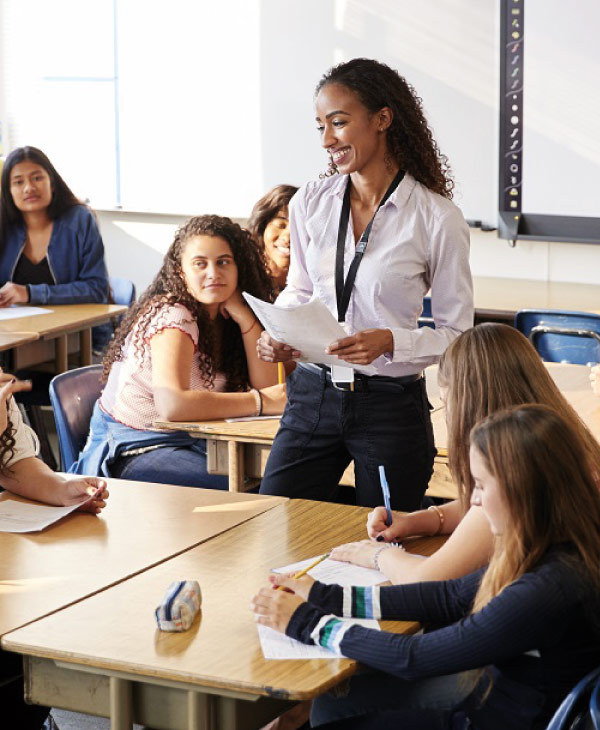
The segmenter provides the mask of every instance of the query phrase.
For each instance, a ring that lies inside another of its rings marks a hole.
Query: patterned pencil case
[[[195,580],[181,580],[170,584],[161,602],[155,610],[156,619],[159,629],[163,631],[180,632],[189,629],[200,608],[202,599],[199,583]]]

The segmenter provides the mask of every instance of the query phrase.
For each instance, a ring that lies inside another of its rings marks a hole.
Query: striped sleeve
[[[346,618],[363,618],[381,619],[380,596],[380,586],[373,586],[342,587],[337,585],[331,585],[315,582],[308,597],[308,602],[328,613]]]

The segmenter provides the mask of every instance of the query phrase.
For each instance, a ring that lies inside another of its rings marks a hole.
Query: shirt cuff
[[[413,350],[412,331],[400,328],[390,328],[393,338],[394,349],[392,353],[384,353],[384,357],[386,364],[398,363],[400,362],[404,363],[411,362],[413,358]]]

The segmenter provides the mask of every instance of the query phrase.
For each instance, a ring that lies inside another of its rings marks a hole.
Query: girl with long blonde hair
[[[333,558],[369,567],[378,567],[394,584],[427,580],[443,580],[464,575],[488,563],[493,546],[492,534],[480,511],[469,508],[473,484],[469,468],[469,432],[479,420],[503,408],[528,403],[544,404],[560,412],[579,436],[588,459],[595,470],[600,470],[600,446],[559,390],[531,343],[516,329],[503,324],[485,323],[466,331],[453,341],[441,357],[438,374],[441,396],[446,405],[449,463],[451,473],[459,492],[459,499],[437,507],[405,514],[394,512],[392,526],[385,526],[386,510],[380,506],[369,515],[367,528],[370,539],[337,547],[332,552]],[[395,542],[410,535],[451,534],[444,546],[428,559],[395,548]]]
[[[494,413],[475,427],[470,438],[471,508],[483,514],[494,540],[490,566],[458,579],[398,586],[345,588],[321,584],[308,577],[271,576],[271,587],[262,589],[252,602],[256,620],[305,643],[315,643],[380,671],[354,675],[347,697],[337,699],[326,694],[316,700],[312,715],[313,727],[341,720],[345,730],[387,727],[472,730],[543,729],[568,691],[600,661],[600,628],[597,618],[600,605],[600,495],[585,444],[570,419],[542,405],[525,405]],[[354,621],[341,621],[336,617],[387,620],[417,620],[436,629],[413,637],[369,629]],[[282,584],[289,592],[271,590]]]

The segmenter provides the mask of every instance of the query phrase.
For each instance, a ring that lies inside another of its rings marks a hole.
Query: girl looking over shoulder
[[[277,296],[285,288],[290,262],[290,240],[288,204],[298,188],[291,185],[279,185],[268,191],[254,206],[248,224],[248,228],[254,239],[264,252],[269,268],[274,290]]]
[[[325,646],[337,654],[355,659],[377,671],[352,676],[348,696],[337,699],[326,693],[314,701],[312,727],[338,720],[342,729],[387,727],[492,730],[544,728],[567,692],[600,662],[600,638],[597,619],[600,602],[600,494],[579,429],[544,405],[526,405],[495,413],[473,428],[470,440],[471,508],[482,513],[494,538],[490,566],[456,580],[399,586],[346,588],[318,583],[309,577],[271,576],[271,587],[262,589],[252,602],[257,621],[304,642]],[[420,635],[407,636],[369,629],[352,622],[340,622],[340,616],[419,621],[436,629]],[[282,584],[290,593],[272,590]]]
[[[559,390],[531,343],[514,328],[503,324],[485,323],[464,332],[447,348],[440,361],[438,375],[441,397],[445,401],[448,438],[449,467],[460,494],[460,499],[437,507],[406,514],[394,513],[391,527],[385,525],[386,513],[384,508],[378,507],[369,515],[367,528],[370,539],[337,547],[332,552],[332,558],[380,569],[394,584],[428,580],[443,580],[464,575],[487,563],[493,547],[492,533],[481,511],[469,507],[473,486],[469,465],[469,434],[472,427],[484,417],[508,406],[530,403],[544,404],[560,412],[578,434],[595,474],[600,468],[600,446]],[[408,553],[394,547],[391,543],[411,535],[450,534],[450,538],[438,551],[428,558]]]
[[[188,421],[282,413],[285,401],[285,385],[277,385],[277,366],[259,360],[255,346],[262,327],[240,294],[242,290],[262,299],[272,299],[272,288],[263,259],[249,234],[228,218],[206,215],[190,219],[177,232],[157,277],[122,321],[104,361],[105,388],[93,411],[89,441],[72,470],[76,472],[191,486],[227,488],[228,477],[209,475],[206,468],[206,442],[181,431],[163,431],[154,427],[155,420]]]

